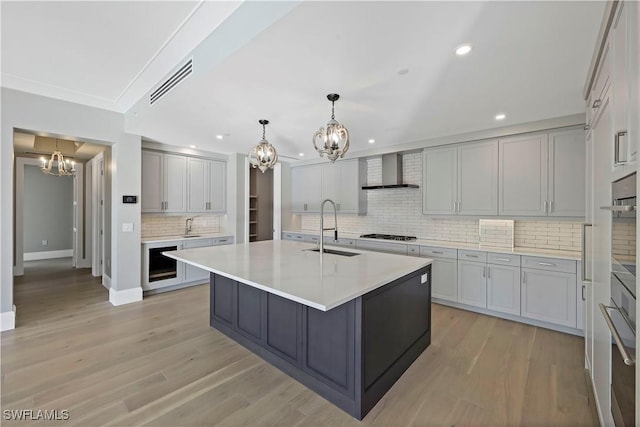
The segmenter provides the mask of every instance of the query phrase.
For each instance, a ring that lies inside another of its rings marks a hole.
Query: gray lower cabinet
[[[521,316],[574,328],[576,327],[576,274],[527,268],[522,268],[521,276],[522,296]]]
[[[201,281],[206,281],[209,277],[209,271],[187,264],[185,264],[184,269],[184,282]],[[199,240],[191,241],[187,240],[182,242],[182,249],[194,248],[203,247],[208,247],[214,244],[214,239],[201,239]]]
[[[487,267],[487,308],[491,310],[520,316],[521,305],[520,284],[520,268],[508,266],[489,264]]]
[[[210,280],[210,324],[347,412],[361,420],[430,343],[431,303],[430,280],[430,267],[427,266],[331,310],[323,312],[213,273]],[[429,279],[423,284],[421,278],[425,273]]]
[[[382,242],[377,242],[365,240],[358,240],[356,244],[358,249],[369,250],[394,254],[407,255],[407,244],[394,243]]]
[[[432,282],[432,296],[440,299],[452,301],[458,301],[458,261],[455,259],[433,258],[432,267],[432,273],[433,277]]]
[[[458,302],[478,307],[487,308],[487,295],[486,263],[458,260]]]

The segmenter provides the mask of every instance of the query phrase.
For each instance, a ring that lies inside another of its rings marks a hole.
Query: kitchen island
[[[430,259],[402,256],[358,250],[341,251],[337,254],[312,252],[313,244],[286,241],[265,241],[246,244],[190,249],[168,252],[164,255],[211,272],[210,287],[210,325],[227,335],[358,419],[362,419],[430,343],[431,310]]]

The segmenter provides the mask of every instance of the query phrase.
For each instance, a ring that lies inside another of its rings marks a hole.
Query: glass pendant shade
[[[275,147],[268,142],[265,138],[265,126],[270,122],[267,120],[260,120],[259,122],[263,127],[263,131],[262,140],[255,146],[251,148],[248,156],[250,164],[253,168],[258,168],[263,173],[268,169],[273,169],[278,160],[278,155]]]
[[[339,99],[339,94],[330,94],[326,96],[332,103],[332,113],[331,120],[327,123],[326,128],[321,128],[313,135],[313,144],[315,149],[321,157],[326,154],[329,160],[333,162],[339,158],[343,158],[349,148],[349,132],[344,126],[335,120],[334,107],[335,101]]]

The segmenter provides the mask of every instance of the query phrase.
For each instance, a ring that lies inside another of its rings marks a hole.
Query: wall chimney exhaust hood
[[[390,154],[382,155],[382,185],[366,185],[361,188],[364,190],[386,189],[401,188],[419,188],[419,186],[414,184],[403,184],[402,165],[402,157],[397,153]]]

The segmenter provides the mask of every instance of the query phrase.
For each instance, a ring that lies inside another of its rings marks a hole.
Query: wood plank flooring
[[[2,421],[2,425],[129,426],[370,426],[597,426],[583,371],[583,342],[582,338],[434,304],[432,342],[428,348],[361,423],[228,338],[208,326],[208,286],[200,286],[148,297],[143,302],[116,307],[110,306],[106,290],[85,270],[35,270],[16,282],[17,329],[1,333],[1,409],[68,409],[69,421]]]

